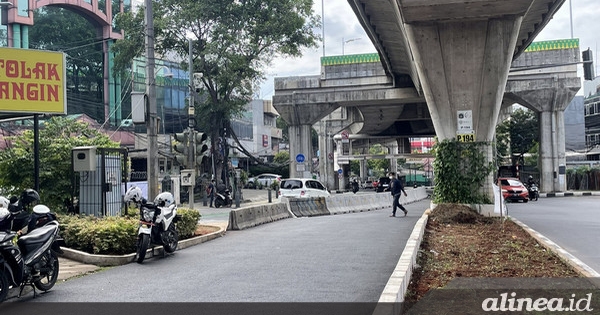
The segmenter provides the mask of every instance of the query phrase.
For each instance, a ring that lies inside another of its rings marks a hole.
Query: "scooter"
[[[233,202],[230,196],[230,192],[228,188],[220,191],[216,191],[214,203],[216,208],[220,208],[221,206],[230,207],[232,206],[232,202]]]
[[[139,209],[140,215],[136,254],[136,261],[141,264],[146,256],[147,251],[151,244],[163,246],[165,253],[173,253],[177,248],[179,238],[175,223],[179,221],[180,217],[177,213],[177,208],[172,194],[168,192],[164,192],[156,196],[153,203],[148,202],[142,197],[142,193],[140,188],[133,186],[126,193],[124,199],[126,203],[134,202]]]
[[[539,190],[536,184],[530,184],[528,187],[528,194],[529,200],[533,200],[537,201],[539,197]]]
[[[19,233],[11,230],[0,231],[0,303],[6,299],[10,287],[20,287],[19,297],[21,296],[25,287],[32,286],[35,298],[36,294],[36,288],[42,291],[48,291],[54,286],[58,278],[59,270],[59,262],[57,254],[63,252],[60,248],[59,225],[58,221],[53,220],[45,222],[40,226],[30,231],[25,235],[18,237]],[[48,207],[41,205],[36,205],[33,209],[34,213],[49,213]]]

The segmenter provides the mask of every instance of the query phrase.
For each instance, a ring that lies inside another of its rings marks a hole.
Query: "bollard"
[[[270,187],[268,189],[268,203],[272,203],[272,191]]]

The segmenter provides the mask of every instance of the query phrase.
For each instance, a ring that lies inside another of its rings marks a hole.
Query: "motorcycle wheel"
[[[39,271],[41,278],[35,281],[34,284],[36,288],[42,291],[47,291],[51,289],[55,284],[58,278],[59,270],[59,261],[57,256],[53,251],[48,251],[42,259],[42,266]]]
[[[173,253],[177,248],[178,244],[178,233],[174,224],[172,222],[171,224],[167,230],[163,234],[163,245],[165,252],[169,253]]]
[[[137,253],[137,263],[142,263],[146,255],[146,253],[150,243],[150,236],[147,234],[141,234],[138,236]]]
[[[9,284],[7,276],[4,272],[0,270],[0,303],[5,300],[8,294],[9,290]]]
[[[223,202],[220,198],[216,198],[218,199],[215,199],[214,203],[216,208],[220,208],[223,204]]]

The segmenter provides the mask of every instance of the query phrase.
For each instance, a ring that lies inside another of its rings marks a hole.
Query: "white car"
[[[283,179],[280,184],[279,195],[282,197],[308,198],[311,197],[329,197],[330,193],[322,183],[316,180],[308,178],[291,178],[287,179]]]
[[[255,177],[249,178],[247,184],[248,188],[256,188],[255,186],[260,184],[261,186],[266,188],[276,181],[281,181],[282,176],[277,174],[272,174],[264,173],[266,174],[261,174]]]

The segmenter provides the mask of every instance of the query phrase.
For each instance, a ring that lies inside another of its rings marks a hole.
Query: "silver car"
[[[260,185],[263,187],[267,187],[271,185],[273,182],[277,181],[281,181],[282,176],[277,174],[273,174],[265,173],[266,174],[261,174],[255,177],[249,178],[248,177],[247,187],[250,188],[255,188]]]
[[[282,197],[306,198],[313,197],[329,197],[330,193],[322,183],[316,180],[308,178],[292,178],[288,179],[283,179],[280,184],[279,195]]]

